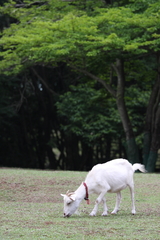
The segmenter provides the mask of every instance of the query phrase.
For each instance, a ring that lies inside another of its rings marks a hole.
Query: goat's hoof
[[[102,213],[102,216],[108,216],[108,213]]]
[[[132,215],[135,215],[136,213],[136,211],[132,211]]]
[[[116,215],[117,213],[118,212],[113,212],[115,211],[111,212],[112,215]]]
[[[90,216],[95,217],[96,215],[97,214],[91,213],[90,212]]]

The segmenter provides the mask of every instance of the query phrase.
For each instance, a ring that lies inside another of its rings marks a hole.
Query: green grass
[[[122,191],[122,198],[121,209],[116,216],[110,214],[106,217],[101,217],[102,209],[101,205],[96,217],[90,217],[89,214],[93,208],[96,195],[90,195],[90,206],[83,201],[79,209],[80,215],[74,215],[69,218],[63,218],[63,200],[59,193],[64,193],[68,190],[75,190],[85,178],[86,172],[54,171],[22,170],[20,169],[1,169],[0,171],[0,239],[3,240],[19,239],[23,240],[60,239],[88,240],[112,239],[156,240],[160,239],[160,174],[142,174],[136,173],[134,177],[135,181],[135,201],[137,213],[134,217],[131,213],[131,203],[129,189]],[[107,194],[107,204],[110,212],[114,209],[116,194]]]

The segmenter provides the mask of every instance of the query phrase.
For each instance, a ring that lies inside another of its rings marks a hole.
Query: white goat
[[[80,185],[76,191],[71,193],[67,192],[66,194],[61,194],[64,199],[64,217],[68,217],[72,215],[76,211],[80,204],[83,199],[87,200],[88,205],[90,200],[88,198],[89,194],[95,193],[99,195],[96,200],[95,205],[89,216],[96,216],[97,211],[99,203],[102,202],[104,206],[104,210],[101,216],[106,216],[108,213],[105,196],[106,192],[113,193],[117,193],[116,204],[112,214],[116,214],[119,209],[121,198],[121,190],[125,189],[128,186],[130,190],[132,203],[132,214],[136,213],[135,209],[134,198],[134,186],[133,175],[136,170],[140,170],[142,172],[146,172],[144,165],[139,164],[137,163],[133,165],[127,161],[129,160],[121,159],[115,159],[117,160],[112,160],[106,163],[102,164],[95,165],[92,169],[88,174],[84,182]]]

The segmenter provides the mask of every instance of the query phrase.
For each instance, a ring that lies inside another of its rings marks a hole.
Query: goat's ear
[[[64,194],[63,194],[59,194],[63,197],[67,196]]]

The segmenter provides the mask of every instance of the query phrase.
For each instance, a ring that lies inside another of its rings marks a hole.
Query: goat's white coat
[[[136,213],[135,209],[134,198],[134,186],[133,175],[136,170],[140,170],[142,172],[146,172],[146,171],[143,165],[137,163],[133,165],[127,161],[129,160],[121,159],[115,159],[117,160],[112,160],[106,163],[102,164],[95,165],[92,169],[88,174],[84,182],[87,184],[89,194],[95,193],[99,195],[97,199],[94,207],[90,215],[95,216],[97,212],[99,203],[102,202],[104,206],[104,210],[102,214],[104,216],[108,215],[108,211],[106,203],[105,194],[108,192],[113,193],[117,193],[116,205],[111,214],[116,214],[119,209],[121,198],[121,191],[127,187],[129,187],[131,195],[132,205],[132,214]],[[64,217],[68,217],[75,213],[81,202],[86,196],[86,191],[83,182],[74,193],[61,194],[64,199]]]

